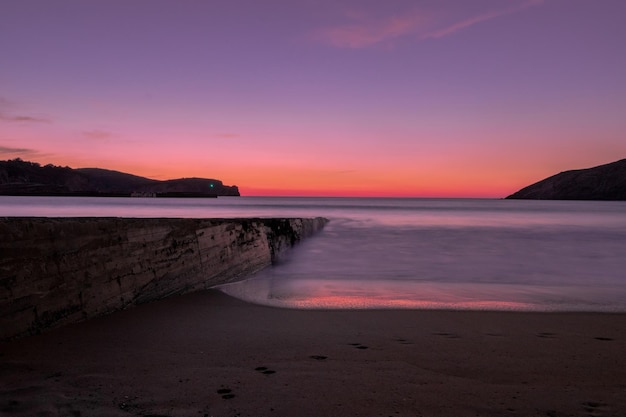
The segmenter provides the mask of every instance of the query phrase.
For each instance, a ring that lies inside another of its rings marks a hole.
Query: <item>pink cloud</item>
[[[240,137],[240,135],[236,133],[219,133],[213,135],[214,137],[224,139],[232,139]]]
[[[427,20],[424,16],[418,13],[414,13],[404,16],[396,16],[376,21],[358,22],[341,26],[326,28],[318,33],[318,38],[325,42],[338,47],[360,48],[370,46],[388,40],[396,38],[413,33]]]
[[[494,19],[503,16],[518,12],[533,6],[539,5],[544,3],[544,0],[529,0],[521,5],[508,9],[488,12],[481,15],[469,18],[440,29],[438,29],[422,35],[421,39],[434,38],[440,38],[451,35],[459,31],[479,23]]]
[[[367,19],[361,14],[353,13],[347,16],[355,22],[347,24],[323,29],[317,33],[316,39],[337,47],[360,48],[372,46],[387,41],[410,35],[416,36],[419,40],[440,38],[452,35],[457,32],[477,24],[521,11],[530,7],[543,4],[546,0],[527,0],[521,4],[506,9],[492,10],[476,16],[472,16],[453,23],[441,21],[437,21],[431,17],[431,13],[420,11],[415,11],[399,16],[395,16],[378,19]],[[446,13],[436,13],[445,16]]]
[[[46,118],[36,116],[20,114],[15,114],[18,109],[18,105],[14,102],[4,97],[0,96],[0,122],[15,122],[38,123],[50,123],[50,120]]]
[[[0,145],[0,156],[5,157],[11,156],[28,157],[35,157],[45,155],[39,151],[34,149],[28,148],[13,147]]]
[[[107,131],[96,129],[97,130],[82,131],[83,136],[90,139],[101,140],[107,139],[113,136],[114,136],[113,133]]]
[[[7,115],[0,112],[0,121],[13,122],[21,122],[44,123],[48,123],[51,121],[44,118],[32,116],[22,115]]]

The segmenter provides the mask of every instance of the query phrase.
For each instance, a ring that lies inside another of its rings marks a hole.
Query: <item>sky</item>
[[[449,197],[500,198],[559,171],[596,166],[626,157],[626,1],[622,0],[61,0],[1,0],[0,13],[0,160],[19,158],[44,164],[112,169],[158,179],[190,177],[214,178],[238,187],[243,195]]]

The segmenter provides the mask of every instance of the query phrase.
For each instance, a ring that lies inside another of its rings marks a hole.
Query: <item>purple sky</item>
[[[591,166],[626,158],[626,2],[622,0],[375,0],[204,1],[194,0],[3,0],[0,9],[0,159],[15,158],[79,167],[95,166],[125,171],[160,179],[196,176],[217,178],[240,187],[244,194],[295,195],[502,196],[558,171]]]

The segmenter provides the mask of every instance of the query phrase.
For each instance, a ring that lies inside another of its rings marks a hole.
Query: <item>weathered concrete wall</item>
[[[39,332],[45,329],[101,315],[133,305],[245,278],[265,267],[301,239],[323,228],[327,221],[321,218],[309,219],[142,219],[120,218],[0,218],[0,340]]]

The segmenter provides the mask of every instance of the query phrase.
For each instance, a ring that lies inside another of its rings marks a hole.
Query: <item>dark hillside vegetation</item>
[[[626,200],[626,158],[615,162],[590,168],[566,171],[555,175],[528,186],[507,197],[509,199],[535,199],[558,200]]]
[[[19,158],[0,162],[0,195],[33,196],[141,196],[164,197],[197,197],[240,196],[237,186],[226,186],[220,181],[215,179],[195,178],[186,178],[162,181],[147,178],[117,171],[95,168],[85,168],[75,169],[48,164],[43,166],[35,162],[24,161]]]

